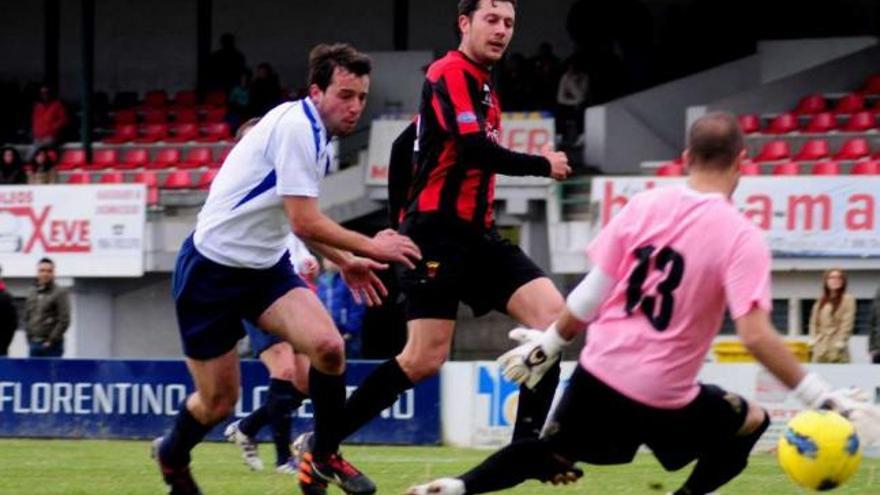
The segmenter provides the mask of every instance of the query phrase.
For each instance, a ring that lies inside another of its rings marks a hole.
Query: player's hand
[[[319,273],[320,265],[314,256],[309,256],[299,261],[298,272],[301,277],[309,281],[313,281]]]
[[[386,229],[376,234],[372,239],[374,257],[380,260],[385,261],[398,262],[403,264],[410,269],[415,269],[415,262],[421,260],[421,253],[418,247],[410,238],[389,229]]]
[[[546,143],[541,149],[540,154],[550,162],[551,167],[550,176],[557,181],[561,181],[567,178],[571,173],[571,168],[568,163],[568,158],[566,153],[554,151],[552,146],[550,143]]]
[[[871,397],[865,390],[854,387],[839,389],[826,394],[822,398],[821,408],[832,410],[841,414],[852,422],[862,443],[867,446],[877,444],[880,440],[880,408],[870,402]]]
[[[560,337],[554,325],[545,331],[523,328],[516,328],[509,333],[510,338],[522,344],[499,357],[497,361],[505,377],[514,382],[521,385],[525,384],[528,388],[534,388],[544,375],[560,358],[562,348],[569,342]]]
[[[351,292],[355,302],[369,306],[377,306],[382,304],[382,298],[388,295],[387,289],[374,271],[387,269],[388,265],[366,258],[354,256],[340,269],[343,280]]]

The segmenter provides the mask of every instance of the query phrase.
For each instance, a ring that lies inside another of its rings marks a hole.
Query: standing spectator
[[[263,62],[258,65],[255,74],[255,76],[251,84],[250,97],[251,110],[249,115],[259,117],[263,115],[281,102],[281,89],[279,79],[273,68],[269,63]]]
[[[536,102],[535,100],[536,109],[544,111],[548,111],[552,110],[556,101],[557,89],[561,73],[560,66],[560,61],[554,52],[551,43],[544,42],[539,45],[538,52],[530,61],[534,71],[534,87]]]
[[[880,286],[878,288],[873,302],[870,326],[869,350],[873,364],[880,364]]]
[[[25,184],[28,180],[26,171],[20,155],[16,149],[10,146],[5,146],[0,153],[0,161],[0,184]]]
[[[820,363],[850,363],[850,356],[848,348],[849,339],[853,330],[856,306],[854,297],[846,292],[847,282],[846,276],[841,269],[832,269],[825,272],[823,279],[823,295],[813,306],[811,313],[809,324],[810,341],[812,350],[813,361]]]
[[[26,301],[25,317],[26,331],[29,344],[31,357],[61,357],[64,351],[64,335],[70,324],[70,309],[69,296],[67,290],[58,286],[55,282],[54,262],[48,258],[42,258],[38,264],[37,280]]]
[[[577,56],[572,56],[566,63],[566,69],[559,82],[556,100],[558,107],[557,115],[559,122],[559,128],[566,143],[573,143],[583,130],[583,111],[587,103],[589,92],[589,78],[584,66]]]
[[[0,278],[0,357],[4,357],[8,355],[8,348],[18,327],[18,315],[12,297],[6,289],[5,282]],[[2,269],[0,269],[0,274],[2,274]]]
[[[361,356],[362,338],[361,333],[365,307],[354,300],[352,293],[346,285],[337,265],[325,257],[323,262],[324,272],[318,277],[317,284],[318,295],[343,337],[345,344],[347,358],[357,359]]]
[[[67,111],[62,103],[56,96],[52,88],[44,83],[40,88],[38,100],[34,104],[32,115],[32,130],[34,149],[44,146],[54,146],[58,144],[62,133],[69,121]]]
[[[227,92],[238,83],[241,72],[246,69],[245,56],[236,48],[235,37],[230,33],[223,33],[220,38],[220,49],[212,53],[209,60],[209,86],[214,89],[222,89]]]
[[[57,172],[55,168],[57,161],[57,151],[48,147],[41,147],[37,149],[32,158],[32,162],[30,167],[31,171],[31,176],[29,182],[33,184],[48,184],[56,182]]]

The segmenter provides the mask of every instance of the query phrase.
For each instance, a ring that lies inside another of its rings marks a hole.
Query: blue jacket
[[[343,334],[351,334],[356,335],[360,334],[365,310],[365,306],[356,303],[349,289],[342,278],[341,274],[337,272],[333,273],[325,272],[320,275],[317,280],[317,292],[320,299],[330,314],[339,330]]]

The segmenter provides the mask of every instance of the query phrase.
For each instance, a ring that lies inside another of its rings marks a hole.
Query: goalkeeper
[[[532,386],[558,359],[562,348],[589,325],[588,339],[566,392],[541,438],[513,443],[459,478],[445,478],[409,489],[408,495],[462,495],[499,491],[532,478],[557,484],[576,481],[583,473],[575,465],[577,461],[600,465],[631,463],[640,445],[648,445],[665,470],[679,470],[696,459],[695,468],[675,495],[708,495],[735,477],[746,467],[750,451],[771,422],[761,406],[713,385],[700,384],[695,379],[728,307],[742,342],[754,356],[809,408],[829,407],[850,417],[866,444],[877,439],[876,409],[860,401],[857,391],[832,391],[820,377],[803,370],[770,323],[770,254],[761,231],[738,211],[730,200],[739,180],[739,163],[745,155],[743,137],[735,116],[715,112],[698,119],[691,127],[684,157],[690,173],[686,184],[655,189],[636,195],[602,230],[587,251],[594,267],[568,297],[564,314],[546,331],[515,329],[510,336],[524,343],[498,359],[507,377]]]

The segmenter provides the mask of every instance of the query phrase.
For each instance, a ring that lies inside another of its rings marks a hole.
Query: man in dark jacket
[[[6,289],[5,283],[0,278],[0,357],[4,357],[8,355],[8,348],[18,327],[18,315],[12,297]],[[2,269],[0,269],[0,274],[2,274]]]
[[[55,284],[54,262],[46,257],[38,262],[38,271],[36,284],[27,298],[25,320],[27,337],[29,344],[31,357],[61,357],[64,351],[64,335],[70,323],[70,306],[68,292]]]

